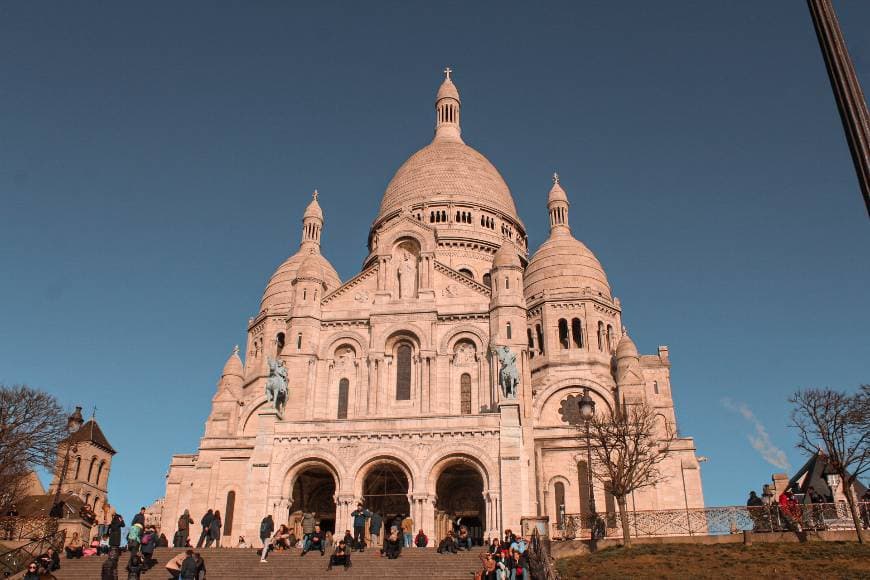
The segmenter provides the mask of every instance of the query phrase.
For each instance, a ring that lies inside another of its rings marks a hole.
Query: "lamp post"
[[[62,512],[60,506],[60,496],[69,466],[70,451],[76,452],[77,448],[70,440],[71,436],[76,432],[83,423],[83,418],[81,412],[81,407],[77,406],[74,412],[67,418],[67,429],[69,436],[66,441],[66,447],[64,459],[58,481],[51,513],[52,517],[62,517]]]
[[[587,449],[587,463],[586,467],[587,471],[588,496],[590,519],[591,538],[594,540],[598,539],[598,520],[593,488],[592,470],[591,468],[592,460],[590,430],[590,421],[594,415],[595,411],[595,402],[589,395],[589,389],[584,387],[584,393],[578,403],[580,416],[584,420]]]

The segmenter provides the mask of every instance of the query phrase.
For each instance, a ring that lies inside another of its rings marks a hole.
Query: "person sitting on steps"
[[[303,549],[301,556],[304,556],[308,551],[315,550],[320,551],[322,557],[325,553],[325,544],[323,532],[321,530],[320,525],[316,525],[313,532],[310,535],[307,547]]]
[[[446,537],[442,539],[436,551],[440,554],[450,553],[455,554],[457,553],[457,548],[455,539],[454,534],[452,530],[448,531],[448,532]]]
[[[346,541],[344,540],[340,540],[333,554],[331,555],[327,570],[331,570],[333,566],[342,566],[346,569],[351,568],[351,552]]]
[[[399,557],[402,547],[402,541],[399,537],[398,533],[394,532],[385,540],[384,547],[381,551],[381,554],[389,559],[395,559]]]

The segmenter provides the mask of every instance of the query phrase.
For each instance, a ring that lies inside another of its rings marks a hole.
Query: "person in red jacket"
[[[418,548],[423,548],[427,547],[428,543],[428,537],[424,533],[424,532],[421,528],[415,537],[414,541],[414,545]]]

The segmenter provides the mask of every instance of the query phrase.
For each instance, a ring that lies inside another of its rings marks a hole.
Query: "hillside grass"
[[[751,546],[736,544],[703,545],[697,544],[653,544],[639,545],[627,550],[621,547],[608,548],[587,556],[577,556],[558,560],[557,565],[563,578],[628,579],[674,579],[777,578],[822,580],[870,578],[870,546],[851,542],[812,542],[804,544],[787,543],[755,544]]]

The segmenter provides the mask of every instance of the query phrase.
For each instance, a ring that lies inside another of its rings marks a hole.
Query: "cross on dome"
[[[313,198],[313,200],[317,200],[319,194],[317,189],[315,189],[312,196]]]
[[[555,184],[559,184],[559,174],[556,172],[554,172],[553,177],[553,183]]]
[[[450,76],[453,71],[452,70],[450,67],[446,67],[443,72],[445,73],[445,79],[447,80],[451,80],[451,78]]]

